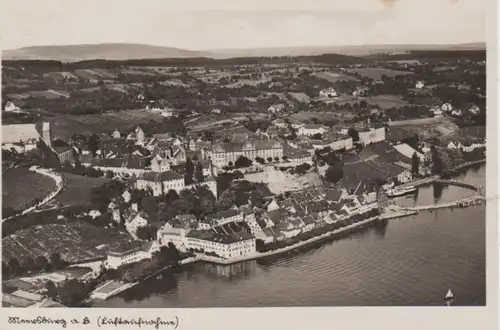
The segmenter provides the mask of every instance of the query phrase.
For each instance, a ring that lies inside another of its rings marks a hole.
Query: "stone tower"
[[[51,147],[52,141],[52,133],[51,129],[50,122],[43,122],[42,129],[42,139],[44,142],[48,147]]]

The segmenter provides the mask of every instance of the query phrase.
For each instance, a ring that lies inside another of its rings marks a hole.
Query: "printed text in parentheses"
[[[178,316],[175,316],[176,322],[175,329],[177,329],[179,325],[179,320]]]
[[[101,326],[101,321],[100,323],[101,316],[99,316],[97,320],[97,324],[100,329]]]

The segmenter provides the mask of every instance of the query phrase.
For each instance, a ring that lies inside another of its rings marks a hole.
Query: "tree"
[[[326,171],[325,174],[326,179],[330,182],[335,183],[337,183],[343,176],[343,172],[341,168],[339,167],[329,166]]]
[[[17,258],[11,258],[8,263],[8,266],[11,274],[15,276],[19,275],[21,274],[23,270],[19,261]]]
[[[253,190],[250,195],[250,200],[252,205],[257,207],[261,207],[263,205],[264,201],[262,194],[257,190]]]
[[[252,165],[252,161],[246,157],[244,156],[239,156],[235,162],[234,166],[235,168],[239,168],[248,167]]]
[[[96,134],[92,134],[87,143],[87,147],[88,147],[93,156],[95,156],[99,146],[99,139],[97,135]]]
[[[168,203],[172,203],[180,198],[180,197],[176,190],[170,189],[165,196],[165,201]]]
[[[185,165],[185,174],[184,178],[185,182],[185,185],[191,185],[193,182],[194,168],[195,168],[193,163],[190,157],[187,157]]]
[[[57,288],[53,281],[49,280],[45,285],[45,287],[47,291],[47,295],[50,297],[55,298],[57,295]]]
[[[416,152],[414,152],[412,156],[412,174],[415,175],[419,173],[420,158],[418,156]]]
[[[268,157],[267,160],[268,162],[272,162],[273,160],[273,158],[272,157]]]
[[[229,161],[228,165],[229,167],[233,167],[233,162],[231,161]]]
[[[137,228],[136,234],[139,239],[144,240],[149,240],[151,237],[151,226],[145,226]]]
[[[358,142],[360,139],[359,134],[357,130],[353,128],[349,128],[348,131],[348,135],[352,138],[353,142]]]
[[[40,270],[45,269],[45,268],[49,262],[46,257],[42,256],[38,256],[35,260],[35,265],[38,270]]]
[[[65,265],[65,263],[61,258],[60,254],[56,252],[55,252],[50,255],[50,262],[52,265],[54,270],[58,270],[64,267]]]
[[[22,266],[26,271],[31,272],[35,270],[36,270],[35,262],[34,261],[32,257],[26,256],[23,261]]]
[[[260,157],[256,157],[255,160],[256,161],[261,164],[264,165],[265,163],[265,159],[264,159]]]
[[[2,275],[4,279],[8,278],[10,275],[10,271],[8,263],[4,261],[2,261]]]
[[[204,182],[203,167],[201,163],[199,161],[196,166],[195,176],[197,181],[200,182]]]
[[[322,134],[321,133],[317,133],[313,135],[312,134],[312,139],[317,140],[322,140],[323,138]]]

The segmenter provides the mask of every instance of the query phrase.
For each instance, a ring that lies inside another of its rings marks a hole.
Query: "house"
[[[312,157],[311,153],[306,150],[302,149],[291,148],[287,148],[285,152],[284,157],[286,156],[286,160],[290,166],[297,166],[306,163],[312,165]]]
[[[116,269],[123,265],[138,262],[147,259],[151,259],[153,254],[159,250],[159,246],[154,242],[133,241],[125,245],[115,248],[111,249],[108,253],[106,262],[106,266],[112,269]]]
[[[476,105],[474,105],[469,108],[469,112],[474,115],[475,115],[479,114],[480,110],[480,108]]]
[[[185,252],[188,249],[187,244],[187,239],[186,235],[192,230],[198,226],[199,224],[194,216],[190,215],[182,215],[175,218],[168,222],[162,227],[158,230],[157,235],[157,241],[160,246],[166,246],[170,243],[173,243],[179,251]]]
[[[360,141],[365,145],[378,142],[385,141],[385,127],[379,127],[377,128],[366,128],[359,131],[358,132]]]
[[[278,203],[277,203],[275,199],[273,199],[267,206],[267,210],[268,212],[280,209],[280,207]]]
[[[253,235],[245,231],[227,233],[222,229],[216,227],[210,230],[192,230],[187,235],[187,246],[194,251],[203,251],[204,254],[212,254],[218,257],[231,261],[239,258],[243,258],[256,253],[256,240]]]
[[[176,173],[172,171],[165,171],[161,172],[149,171],[151,172],[146,172],[140,175],[135,184],[136,189],[143,190],[147,190],[151,189],[154,196],[158,196],[166,193],[170,190],[174,190],[178,192],[184,189],[185,185],[183,176]]]
[[[405,170],[397,175],[397,181],[400,183],[407,183],[412,181],[413,180],[413,176],[410,170]]]
[[[462,110],[455,109],[451,111],[451,115],[454,116],[459,117],[463,116]]]
[[[458,147],[457,143],[456,143],[452,141],[450,141],[447,146],[448,149],[457,149]]]
[[[219,109],[212,109],[211,112],[212,114],[219,115],[221,114],[221,110]]]
[[[119,139],[121,138],[121,134],[119,130],[117,129],[115,129],[112,134],[112,138],[115,139]]]
[[[7,101],[4,106],[3,110],[9,112],[16,112],[20,110],[21,109],[17,106],[11,101]]]
[[[134,211],[131,211],[125,219],[125,226],[130,235],[136,239],[137,239],[137,231],[139,228],[146,227],[148,224],[148,217],[146,213],[138,213]]]
[[[126,190],[122,193],[121,197],[122,195],[123,200],[125,203],[129,203],[131,200],[132,195],[131,194],[128,190]]]
[[[424,87],[424,83],[421,81],[417,81],[416,85],[415,83],[415,88],[418,89],[422,89]]]
[[[262,229],[260,225],[258,224],[257,219],[255,213],[252,209],[247,207],[242,209],[244,220],[250,229],[250,234],[254,235],[262,233]]]
[[[233,222],[240,222],[244,220],[243,212],[239,210],[231,209],[225,211],[221,211],[211,217],[213,221],[217,226],[221,226],[228,223]]]
[[[325,126],[320,124],[305,124],[300,127],[299,128],[297,134],[301,136],[312,136],[316,134],[323,134],[329,129]]]
[[[447,102],[445,103],[441,106],[441,110],[444,112],[449,112],[453,110],[453,105],[452,107],[451,103]]]
[[[274,105],[273,105],[268,108],[268,112],[272,113],[270,114],[275,114],[283,112],[285,109],[285,105],[283,104],[276,104]]]
[[[280,118],[273,120],[272,123],[275,127],[282,128],[286,128],[288,127],[288,123],[283,119],[281,118]]]
[[[327,88],[320,91],[319,94],[320,97],[327,97],[329,98],[338,97],[338,95],[335,89],[331,87],[329,88]]]
[[[74,149],[67,143],[66,142],[59,139],[57,139],[53,141],[52,146],[52,150],[54,151],[58,158],[60,163],[62,164],[67,161],[71,163],[74,162],[75,158],[74,153]]]
[[[137,144],[141,144],[144,143],[145,139],[145,134],[143,130],[140,126],[137,126],[132,132],[127,135],[127,139],[130,140],[135,140]]]

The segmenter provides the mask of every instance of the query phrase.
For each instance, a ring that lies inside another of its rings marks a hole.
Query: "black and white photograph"
[[[2,244],[2,308],[180,308],[393,306],[434,307],[487,306],[486,255],[486,186],[496,183],[487,178],[487,39],[487,0],[378,0],[336,1],[330,10],[252,10],[192,9],[174,11],[160,1],[70,1],[46,0],[29,4],[11,1],[5,9],[12,23],[2,34]]]

